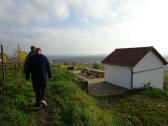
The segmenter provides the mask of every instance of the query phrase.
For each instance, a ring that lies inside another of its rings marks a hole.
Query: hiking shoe
[[[43,107],[46,108],[47,106],[47,104],[45,100],[43,100],[40,102]]]

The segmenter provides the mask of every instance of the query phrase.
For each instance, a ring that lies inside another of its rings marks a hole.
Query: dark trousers
[[[42,81],[44,82],[33,82],[33,90],[35,91],[36,99],[36,104],[39,105],[40,105],[40,101],[45,100],[46,91],[47,87],[47,81]]]

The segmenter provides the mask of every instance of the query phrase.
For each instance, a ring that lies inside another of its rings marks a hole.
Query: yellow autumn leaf
[[[7,54],[4,53],[3,55],[4,63],[6,63],[8,59]],[[0,62],[2,62],[2,57],[0,52]]]
[[[26,53],[28,52],[23,51],[19,51],[19,56],[18,54],[19,62],[23,63],[25,60],[28,54]]]

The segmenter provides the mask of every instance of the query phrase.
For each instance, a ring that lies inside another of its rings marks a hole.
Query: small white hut
[[[105,81],[106,81],[115,85],[130,89],[136,88],[140,88],[148,85],[149,86],[157,88],[163,89],[163,80],[164,68],[166,64],[167,66],[167,61],[162,57],[154,47],[142,47],[138,48],[127,48],[117,49],[104,59],[102,62],[104,64],[105,72]]]

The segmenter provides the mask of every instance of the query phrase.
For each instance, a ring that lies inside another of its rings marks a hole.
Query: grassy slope
[[[58,104],[60,106],[61,110],[61,118],[64,125],[69,126],[112,126],[117,124],[117,122],[113,120],[113,115],[107,112],[100,109],[95,99],[94,99],[88,95],[78,87],[75,83],[75,76],[67,71],[61,70],[59,68],[55,68],[57,69],[54,69],[54,73],[53,78],[50,82],[51,88],[50,92],[51,90],[53,100],[52,100],[54,104]]]
[[[47,125],[70,126],[104,126],[117,125],[128,126],[132,125],[147,126],[155,125],[156,126],[163,126],[168,124],[168,95],[167,91],[162,91],[157,89],[135,90],[119,96],[99,97],[96,98],[100,104],[93,98],[89,96],[78,87],[75,83],[75,76],[65,70],[53,66],[53,79],[49,83],[47,99],[48,105],[47,109],[39,111],[35,108],[31,106],[35,100],[34,94],[32,90],[31,83],[26,81],[21,77],[19,79],[15,79],[8,81],[4,88],[0,87],[0,120],[1,126],[43,126]]]
[[[158,89],[147,89],[143,90],[134,90],[127,93],[123,95],[117,96],[101,97],[97,97],[98,100],[103,108],[109,111],[118,117],[123,126],[167,126],[168,124],[168,92],[166,91],[162,91]]]
[[[55,101],[60,104],[63,113],[62,117],[63,121],[67,126],[67,124],[76,126],[81,125],[97,125],[101,126],[105,120],[106,125],[114,125],[131,126],[129,125],[149,126],[154,125],[163,126],[168,124],[168,91],[164,91],[157,89],[134,90],[130,91],[125,94],[118,96],[101,97],[97,98],[99,102],[102,109],[99,108],[95,100],[80,90],[74,83],[75,78],[72,74],[62,70],[55,69],[54,82],[51,87],[52,96],[56,98]],[[91,116],[95,111],[100,116]],[[89,110],[90,105],[93,110]],[[92,121],[92,124],[88,123]],[[102,120],[99,119],[101,116]],[[68,114],[68,118],[66,118],[67,116]],[[115,114],[115,119],[114,117]],[[75,116],[75,121],[74,119]]]
[[[4,87],[0,89],[0,102],[1,100],[0,109],[1,114],[0,117],[0,121],[2,126],[44,126],[51,125],[56,126],[54,125],[63,126],[102,126],[109,126],[114,125],[115,121],[113,121],[113,115],[100,109],[96,101],[79,88],[75,83],[75,76],[65,70],[61,69],[57,67],[53,67],[53,79],[49,81],[48,92],[47,99],[48,105],[47,109],[39,110],[31,105],[35,102],[34,92],[32,90],[31,83],[26,81],[20,75],[20,79],[15,79],[8,81]]]

